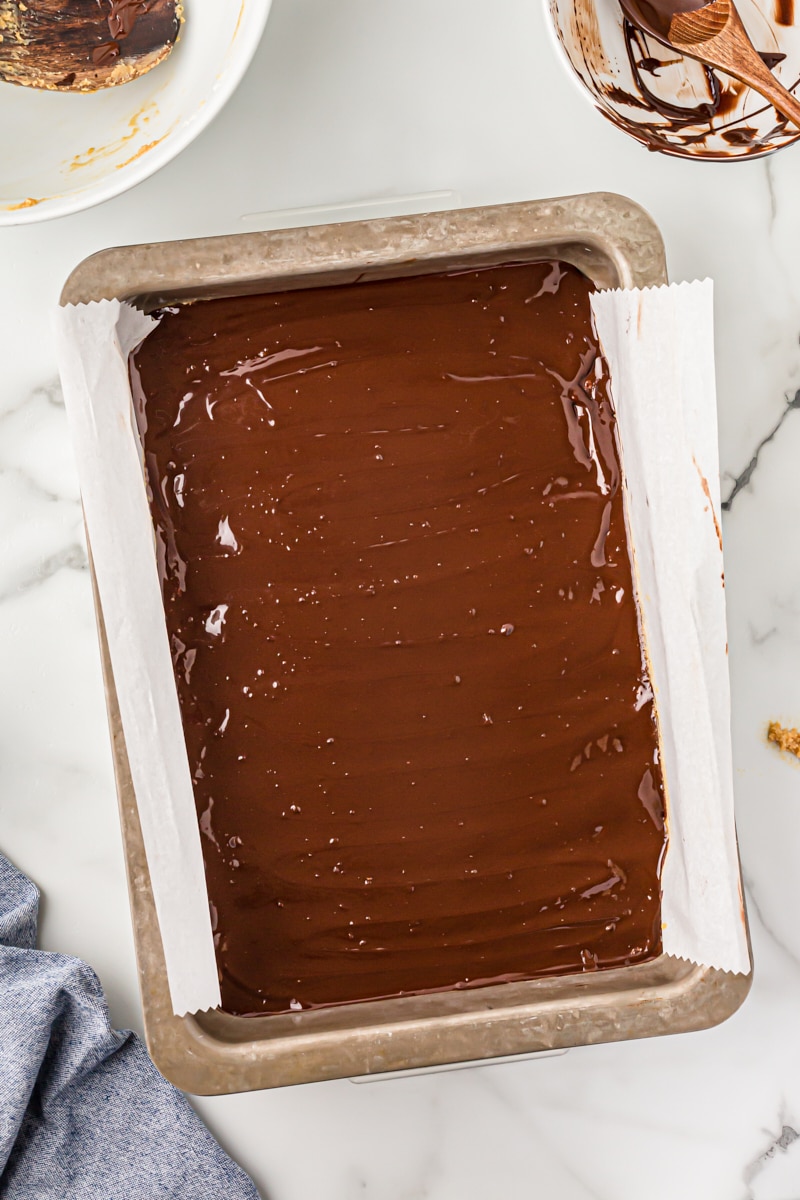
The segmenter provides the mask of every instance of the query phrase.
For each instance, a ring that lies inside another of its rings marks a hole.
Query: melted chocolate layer
[[[260,1013],[638,962],[660,952],[659,862],[665,839],[655,725],[642,662],[607,381],[591,325],[588,280],[569,265],[547,262],[208,302],[170,310],[131,358],[131,375],[143,432],[167,619],[202,835],[225,1010]]]

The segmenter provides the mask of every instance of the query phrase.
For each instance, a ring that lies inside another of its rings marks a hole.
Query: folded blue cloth
[[[227,1157],[180,1092],[161,1076],[135,1033],[112,1031],[101,986],[94,972],[77,958],[36,950],[38,892],[34,885],[0,854],[0,1198],[8,1200],[258,1200],[258,1193],[247,1175]]]

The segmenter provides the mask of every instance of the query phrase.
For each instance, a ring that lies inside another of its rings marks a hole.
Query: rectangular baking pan
[[[342,1077],[368,1075],[707,1028],[724,1020],[738,1008],[750,988],[751,976],[733,975],[663,955],[650,963],[589,973],[260,1017],[237,1017],[214,1011],[177,1018],[172,1012],[163,953],[100,607],[95,594],[147,1042],[153,1059],[164,1075],[184,1090],[199,1094],[219,1094]],[[176,301],[321,286],[489,264],[559,258],[575,265],[602,288],[657,286],[667,281],[663,242],[651,218],[633,202],[613,194],[595,193],[560,199],[398,218],[109,249],[87,259],[76,268],[63,288],[62,305],[119,297],[147,310]]]

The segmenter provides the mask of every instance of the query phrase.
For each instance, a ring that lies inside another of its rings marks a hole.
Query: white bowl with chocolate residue
[[[0,225],[19,224],[67,215],[111,198],[137,184],[171,160],[205,128],[231,96],[249,64],[262,35],[272,0],[184,0],[185,19],[176,45],[165,61],[131,82],[87,94],[46,90],[0,82],[0,155],[4,166],[0,175]]]
[[[723,161],[758,158],[799,140],[800,130],[780,116],[764,98],[739,81],[684,56],[635,29],[624,17],[618,0],[544,0],[556,41],[573,78],[602,114],[649,149],[679,157]],[[800,96],[800,7],[795,13],[795,0],[737,0],[737,7],[755,47],[785,87]]]

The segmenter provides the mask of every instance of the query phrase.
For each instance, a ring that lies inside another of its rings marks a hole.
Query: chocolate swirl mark
[[[152,0],[111,0],[110,10],[107,20],[112,39],[120,40],[128,37],[132,32],[139,18],[152,7]]]
[[[608,72],[609,64],[604,48],[595,5],[589,0],[576,0],[569,8],[570,20],[570,37],[573,43],[579,47],[584,66],[590,78],[603,78]]]
[[[783,117],[777,117],[773,127],[761,134],[741,116],[733,116],[728,122],[719,119],[735,113],[742,96],[748,89],[736,80],[727,80],[724,90],[715,71],[706,65],[702,67],[709,93],[709,100],[693,105],[679,105],[659,94],[646,77],[657,80],[666,68],[678,65],[682,59],[650,39],[625,18],[623,24],[626,51],[631,71],[639,96],[632,95],[616,85],[606,85],[603,89],[608,98],[617,102],[653,111],[666,120],[668,125],[649,128],[646,124],[638,127],[643,141],[652,149],[659,148],[665,135],[678,135],[683,146],[703,145],[712,133],[718,134],[731,145],[748,146],[755,153],[772,144],[786,130],[787,122]],[[761,51],[760,58],[771,70],[786,58],[784,53],[773,51]],[[771,105],[764,103],[753,109],[746,119],[751,122],[771,109]],[[796,80],[788,86],[793,92],[800,81]]]
[[[648,767],[645,771],[638,790],[638,798],[648,814],[654,825],[659,831],[663,831],[665,827],[665,813],[663,799],[654,782],[652,770]]]
[[[121,51],[119,42],[115,40],[102,43],[93,49],[92,54],[92,60],[96,65],[101,66],[109,65],[119,59]]]
[[[604,361],[594,346],[589,346],[581,357],[579,370],[572,380],[566,380],[550,367],[544,368],[561,386],[561,400],[566,421],[568,438],[576,461],[588,470],[595,470],[598,492],[609,498],[603,507],[599,530],[590,555],[591,564],[598,568],[606,565],[605,545],[610,528],[612,508],[611,499],[617,492],[621,480],[614,441],[613,421],[605,391],[608,375]]]
[[[721,89],[716,75],[710,67],[703,67],[710,94],[709,101],[693,106],[681,106],[660,97],[644,79],[646,73],[657,79],[659,72],[668,64],[663,59],[655,56],[651,52],[646,37],[626,17],[623,23],[626,51],[635,82],[647,107],[662,115],[674,126],[682,127],[711,121],[721,107]],[[669,60],[673,62],[681,60],[679,56]]]

